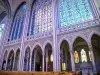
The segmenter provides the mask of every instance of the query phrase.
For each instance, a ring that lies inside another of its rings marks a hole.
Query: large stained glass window
[[[39,33],[43,33],[48,31],[52,31],[52,11],[51,4],[52,0],[36,0],[35,3],[33,3],[32,13],[31,22],[28,29],[28,36],[31,35],[38,34]]]
[[[93,20],[93,15],[91,9],[90,4],[88,0],[59,0],[58,10],[59,16],[60,21],[59,19],[60,23],[60,27],[64,27],[77,24],[89,21]]]
[[[87,57],[86,53],[84,49],[82,49],[81,52],[81,61],[83,62],[87,62]]]
[[[4,28],[5,24],[0,24],[0,39],[1,39]]]
[[[10,36],[10,40],[15,40],[21,38],[23,29],[23,24],[26,12],[26,3],[23,3],[22,5],[17,11],[14,18],[13,23],[11,30]]]

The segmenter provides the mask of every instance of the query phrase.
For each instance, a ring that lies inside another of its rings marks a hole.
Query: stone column
[[[8,59],[8,55],[7,54],[6,63],[5,70],[7,70],[7,65],[8,61],[7,57]]]
[[[70,48],[70,53],[71,59],[72,71],[75,71],[75,67],[74,56],[74,52],[71,46]]]
[[[34,54],[34,70],[35,72],[35,68],[36,56],[36,52],[38,51],[35,51]]]
[[[52,17],[53,25],[53,71],[55,72],[59,71],[58,64],[59,60],[58,62],[58,51],[57,48],[58,50],[57,45],[57,31],[56,33],[57,25],[58,25],[57,22],[57,7],[56,6],[57,2],[56,4],[57,0],[52,0],[52,13],[53,19]]]
[[[91,43],[88,43],[88,45],[90,52],[92,60],[92,62],[93,70],[96,71],[95,60],[93,52],[93,48]]]
[[[30,67],[29,71],[31,71],[31,67],[32,57],[32,51],[30,54]]]
[[[42,70],[44,73],[44,51],[42,54]]]
[[[46,73],[48,70],[48,50],[46,50]]]
[[[16,64],[15,60],[16,56],[14,56],[13,62],[13,66],[12,70],[16,69],[15,68],[15,64]]]

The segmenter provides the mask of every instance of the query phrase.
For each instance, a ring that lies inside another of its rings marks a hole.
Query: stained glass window
[[[33,5],[32,12],[31,23],[28,28],[28,36],[31,35],[33,35],[39,33],[43,33],[48,31],[52,31],[52,11],[51,4],[52,0],[36,0],[36,1]]]
[[[79,58],[77,50],[76,52],[75,50],[74,55],[75,63],[79,63]]]
[[[23,22],[25,17],[26,11],[26,3],[24,3],[18,10],[16,13],[13,23],[11,30],[10,36],[10,40],[15,40],[21,38],[23,29]]]
[[[60,23],[60,27],[63,27],[77,24],[89,21],[93,20],[93,15],[91,9],[90,4],[88,0],[59,0],[58,11],[59,13],[59,17],[60,21],[59,19]]]
[[[50,57],[50,61],[53,62],[53,54],[51,54]]]
[[[0,39],[1,39],[4,28],[5,24],[0,24]]]
[[[87,58],[86,53],[84,49],[82,49],[81,52],[81,61],[83,62],[87,62]]]

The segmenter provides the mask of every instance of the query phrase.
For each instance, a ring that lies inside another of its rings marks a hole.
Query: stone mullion
[[[90,3],[92,7],[93,13],[94,11],[95,18],[99,18],[99,15],[95,4],[93,3],[95,3],[94,0],[89,0]]]
[[[46,73],[48,70],[48,50],[46,50]]]
[[[35,51],[34,54],[34,72],[35,70],[36,59],[37,51]]]
[[[91,63],[92,61],[93,70],[96,71],[96,67],[95,60],[93,52],[93,48],[91,43],[89,42],[88,41],[88,45],[90,52],[92,60]]]
[[[18,17],[15,25],[14,34],[13,40],[15,40],[16,32],[18,21]]]
[[[11,38],[13,38],[12,34],[13,35],[14,28],[16,23],[16,18],[14,18],[14,22],[11,30],[10,41],[14,39]]]
[[[19,22],[19,26],[18,29],[17,40],[19,38],[20,32],[21,24],[22,20],[22,16]]]
[[[29,23],[30,25],[29,25],[29,31],[28,33],[30,37],[32,33],[31,33],[31,31],[34,31],[31,29],[33,25],[33,23],[32,23],[33,14],[35,14],[35,13],[33,13],[33,10],[32,9],[31,20],[30,23]],[[35,20],[35,19],[34,20]],[[35,22],[35,21],[34,21]],[[34,32],[33,33],[34,33]]]
[[[70,51],[71,59],[72,71],[75,71],[75,65],[74,56],[74,52],[71,46],[69,48]]]
[[[30,66],[29,71],[31,71],[31,67],[32,61],[32,51],[30,54],[30,64],[29,62]]]
[[[16,60],[16,56],[15,55],[13,59],[13,63],[12,70],[16,69],[15,68],[15,66],[14,66],[16,62],[15,58]]]
[[[44,51],[42,54],[42,70],[44,73]]]

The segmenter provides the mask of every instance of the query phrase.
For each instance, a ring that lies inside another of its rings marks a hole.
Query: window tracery
[[[12,28],[11,29],[10,40],[15,40],[21,38],[23,29],[23,24],[26,13],[26,3],[24,3],[18,10],[15,15]]]
[[[59,0],[58,8],[59,18],[60,23],[60,27],[64,27],[77,24],[90,21],[93,20],[93,16],[89,1],[87,0]]]
[[[37,0],[34,4],[32,10],[32,14],[30,27],[28,29],[28,36],[31,35],[38,34],[39,33],[43,33],[49,31],[47,32],[52,31],[52,11],[51,4],[52,0]]]

